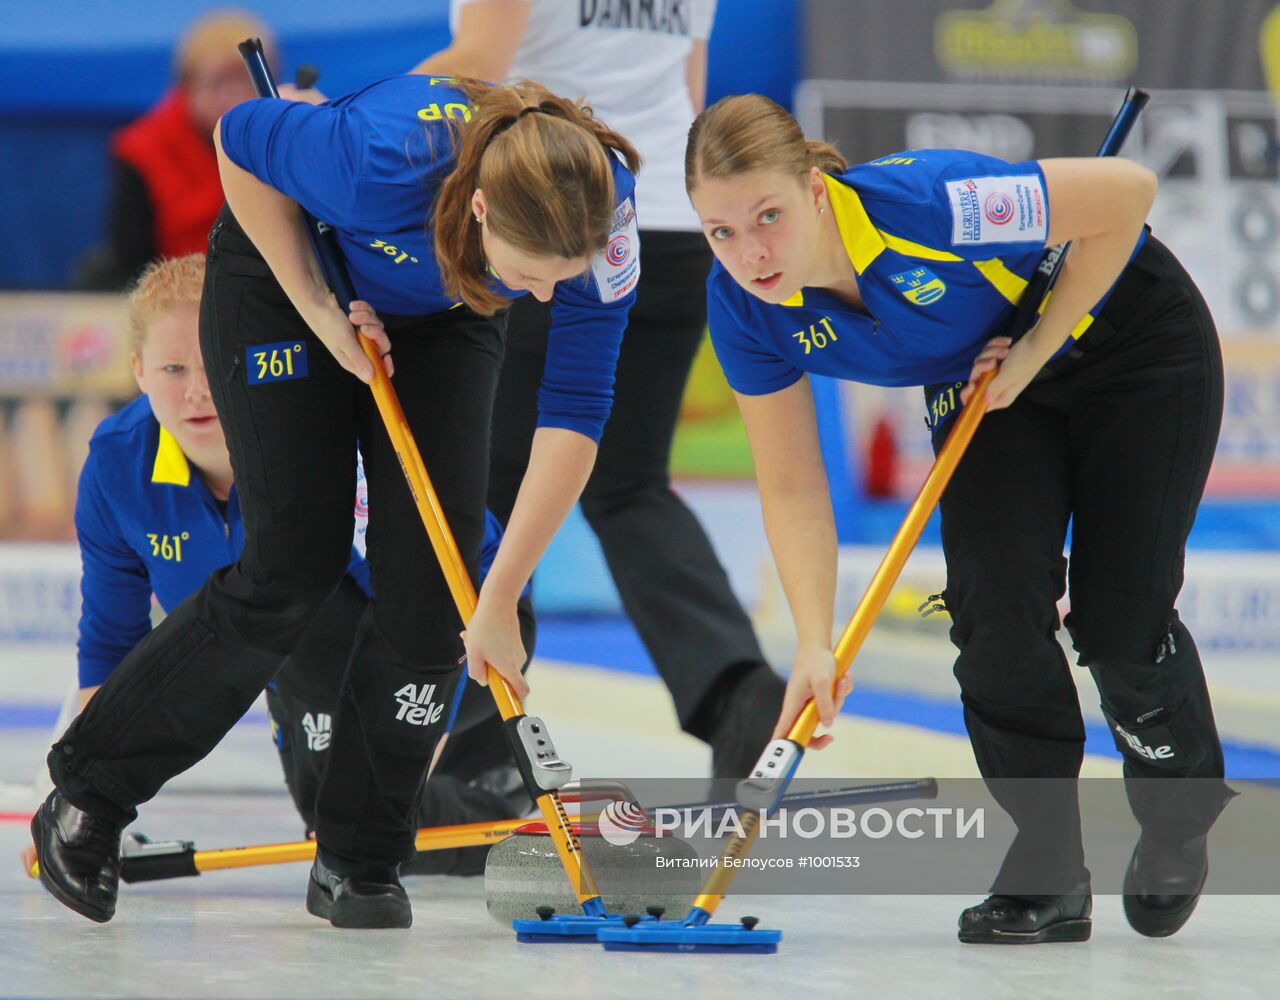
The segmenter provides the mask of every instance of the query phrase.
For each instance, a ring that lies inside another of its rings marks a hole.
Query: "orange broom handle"
[[[372,391],[379,411],[464,626],[468,624],[475,611],[477,600],[476,592],[449,527],[442,508],[375,343],[367,337],[359,335],[361,346],[373,367]],[[601,895],[582,855],[581,848],[558,793],[547,792],[537,796],[537,803],[580,905]],[[489,687],[504,721],[523,714],[522,704],[506,679],[487,663]]]
[[[200,872],[311,860],[315,857],[316,841],[304,841],[202,851],[196,851],[194,855],[194,867]],[[414,847],[419,851],[432,851],[492,844],[502,840],[529,823],[529,819],[513,819],[504,821],[486,822],[422,829],[417,832]]]
[[[901,572],[986,411],[986,391],[998,369],[993,368],[978,379],[974,392],[959,417],[855,611],[834,649],[837,682],[847,673],[898,579]],[[808,745],[819,722],[816,704],[810,699],[785,737],[804,747]]]
[[[477,595],[409,427],[374,341],[360,334],[359,343],[373,366],[372,391],[380,414],[443,573],[464,627],[468,625],[477,605]],[[523,713],[522,706],[506,679],[489,665],[488,679],[504,721]]]
[[[210,871],[307,861],[315,859],[316,840],[194,851],[191,855],[192,870],[181,874],[195,874]],[[420,851],[433,851],[495,844],[531,823],[529,819],[511,819],[418,829],[415,839],[415,850]],[[157,860],[153,858],[125,856],[124,865]],[[38,877],[39,867],[34,865],[30,871],[32,877]]]
[[[836,674],[833,689],[848,671],[893,587],[986,411],[986,392],[998,369],[992,369],[979,378],[973,394],[962,411],[856,609],[835,647]],[[693,904],[693,912],[701,911],[704,920],[714,913],[722,901],[737,871],[736,866],[721,864],[709,874]],[[739,818],[744,832],[730,838],[721,854],[722,858],[738,859],[749,851],[759,831],[759,812],[748,811]],[[816,703],[811,697],[785,737],[803,747],[808,747],[819,721]]]
[[[375,344],[362,336],[357,336],[373,367],[372,389],[377,406],[464,626],[468,624],[476,608],[476,595],[415,442]],[[558,794],[549,791],[536,798],[566,872],[585,912],[602,910],[599,893],[583,859],[576,834],[572,830]],[[356,295],[333,230],[302,208],[303,218],[326,280],[346,313]],[[259,97],[280,97],[261,40],[255,37],[241,42],[238,47]],[[488,684],[504,722],[524,714],[513,689],[491,665],[486,665]]]

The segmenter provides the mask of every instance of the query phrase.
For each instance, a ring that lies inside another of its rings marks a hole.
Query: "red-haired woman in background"
[[[213,127],[224,112],[255,95],[236,45],[247,37],[261,37],[272,59],[272,34],[261,21],[239,10],[214,10],[197,19],[180,38],[174,57],[174,85],[153,108],[111,137],[111,178],[104,242],[88,251],[77,264],[73,282],[80,289],[101,290],[124,289],[153,259],[204,252],[209,232],[224,202],[213,138]]]

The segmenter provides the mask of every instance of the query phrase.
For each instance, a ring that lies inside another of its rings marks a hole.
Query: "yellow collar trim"
[[[856,270],[860,273],[866,270],[879,254],[887,248],[905,256],[941,261],[957,262],[963,259],[955,254],[916,243],[877,229],[872,223],[855,191],[829,175],[823,175],[834,215],[847,253]]]
[[[855,191],[830,175],[824,174],[823,178],[835,221],[840,232],[844,248],[856,271],[860,274],[867,269],[878,255],[886,249],[885,240],[872,223]]]
[[[922,245],[877,229],[871,221],[856,191],[829,175],[824,174],[824,183],[844,248],[857,273],[861,275],[884,250],[889,249],[904,256],[946,262],[959,262],[964,259],[950,252]],[[1026,286],[1026,281],[1007,269],[999,259],[971,262],[1009,302],[1016,304]],[[803,289],[781,302],[782,306],[799,307],[804,306]],[[1088,325],[1089,316],[1072,335],[1078,337]]]
[[[190,469],[189,464],[176,439],[162,426],[159,431],[158,445],[151,478],[151,482],[175,485],[186,487],[190,485]]]
[[[886,242],[871,222],[856,192],[830,175],[823,175],[833,216],[840,234],[843,247],[856,272],[860,275],[886,247]],[[785,307],[799,307],[804,305],[803,289],[781,302]]]

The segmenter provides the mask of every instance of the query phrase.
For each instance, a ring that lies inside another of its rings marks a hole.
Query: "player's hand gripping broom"
[[[758,835],[761,811],[775,809],[797,769],[819,721],[815,702],[810,698],[785,737],[771,742],[748,778],[738,785],[738,800],[744,808],[739,817],[742,833],[731,836],[721,854],[721,863],[712,869],[685,920],[618,928],[602,928],[597,937],[609,948],[698,951],[703,940],[716,950],[775,951],[780,932],[709,923],[739,868],[736,862],[745,857]],[[836,684],[847,673],[986,411],[986,392],[998,369],[992,368],[980,378],[834,650]],[[1034,326],[1067,257],[1070,243],[1048,249],[1025,289],[1009,327],[1009,336],[1015,341]],[[1130,88],[1096,155],[1116,156],[1149,96],[1137,88]]]
[[[489,690],[493,694],[525,784],[540,809],[563,866],[585,915],[598,918],[608,915],[557,790],[569,780],[572,768],[557,755],[543,721],[526,715],[512,687],[492,666],[488,666]],[[372,390],[381,416],[464,626],[471,620],[478,598],[395,392],[373,341],[361,335],[358,339],[373,368]],[[327,281],[345,313],[356,295],[332,228],[303,209],[304,220]],[[279,93],[258,38],[243,41],[238,48],[260,97],[279,97]]]

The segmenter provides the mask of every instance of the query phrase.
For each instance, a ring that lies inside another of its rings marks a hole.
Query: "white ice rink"
[[[1093,938],[1089,943],[1011,948],[963,946],[955,938],[955,918],[971,898],[920,896],[729,897],[718,915],[730,920],[749,912],[784,934],[776,956],[613,955],[596,946],[522,945],[486,914],[481,879],[406,878],[416,922],[408,931],[337,931],[303,909],[306,864],[207,873],[198,878],[123,887],[116,919],[95,925],[63,908],[21,872],[17,855],[28,838],[24,822],[0,821],[0,997],[276,998],[479,997],[506,996],[531,998],[812,996],[879,997],[1265,998],[1280,995],[1274,959],[1280,924],[1280,898],[1205,896],[1187,928],[1169,940],[1146,940],[1127,928],[1117,896],[1096,896]],[[703,745],[677,732],[663,686],[652,678],[543,661],[535,665],[529,708],[549,720],[561,752],[584,776],[705,775],[709,763]],[[264,724],[249,719],[203,765],[143,809],[137,826],[154,839],[192,839],[202,848],[296,839],[300,825],[280,784]],[[807,777],[969,776],[974,773],[966,739],[904,725],[845,716],[838,721],[836,745],[805,760]],[[0,779],[13,783],[32,771],[48,731],[28,726],[0,732]],[[64,659],[54,653],[27,663],[45,704],[66,674]],[[1089,758],[1086,774],[1116,774],[1112,759]],[[194,790],[212,785],[243,788],[242,793],[212,795]]]

